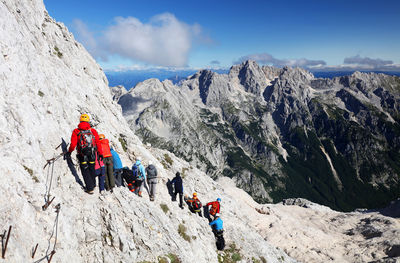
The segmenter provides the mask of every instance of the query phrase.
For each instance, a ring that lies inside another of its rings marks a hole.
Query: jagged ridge
[[[120,98],[119,102],[131,127],[144,141],[173,152],[205,171],[214,178],[222,174],[234,178],[237,184],[259,201],[278,201],[288,197],[304,197],[336,209],[349,210],[359,207],[380,207],[399,196],[399,142],[400,128],[399,124],[400,78],[379,74],[357,72],[350,76],[327,79],[317,79],[310,73],[302,69],[261,67],[251,60],[239,65],[233,66],[228,74],[218,74],[204,69],[176,86],[169,81],[160,82],[153,80],[141,83]],[[134,100],[134,108],[128,105]]]

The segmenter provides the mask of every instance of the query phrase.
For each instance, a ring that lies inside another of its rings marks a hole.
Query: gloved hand
[[[72,158],[71,157],[71,152],[66,152],[64,155],[64,160]]]
[[[103,159],[103,155],[99,154],[101,155],[98,155],[98,159],[101,161],[103,161],[104,157]]]

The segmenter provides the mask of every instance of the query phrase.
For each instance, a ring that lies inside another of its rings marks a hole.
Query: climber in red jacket
[[[209,207],[211,204],[211,209],[209,210],[209,214],[213,216],[215,220],[216,213],[220,213],[220,206],[221,198],[217,198],[217,200],[212,202],[207,203],[206,206],[207,207]],[[209,220],[211,219],[210,217]]]
[[[81,172],[85,182],[86,190],[89,194],[93,194],[93,190],[95,186],[95,165],[96,151],[99,150],[99,158],[102,158],[102,154],[99,139],[98,133],[95,129],[91,128],[89,115],[83,113],[80,118],[80,122],[77,129],[76,127],[73,132],[71,136],[71,143],[67,154],[70,155],[74,150],[77,146],[77,157],[79,161],[80,165]]]

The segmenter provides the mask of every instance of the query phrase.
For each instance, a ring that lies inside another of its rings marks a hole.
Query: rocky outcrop
[[[119,101],[130,126],[143,140],[161,148],[170,150],[206,172],[213,178],[223,175],[234,178],[237,184],[259,201],[278,201],[290,197],[303,197],[336,209],[349,210],[359,207],[380,207],[399,196],[399,175],[399,125],[400,79],[396,77],[379,74],[357,72],[352,75],[330,79],[317,79],[308,71],[298,68],[286,68],[261,67],[253,61],[247,61],[241,64],[233,66],[228,74],[219,74],[206,70],[200,71],[177,85],[164,81],[165,92],[149,91],[158,95],[143,102],[137,94],[141,89],[149,88],[147,82],[143,82],[130,91],[132,98],[139,100],[135,104],[135,111],[124,103],[125,95]]]

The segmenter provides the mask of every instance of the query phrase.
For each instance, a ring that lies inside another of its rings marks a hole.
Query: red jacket
[[[110,150],[109,141],[108,139],[101,139],[100,142],[100,148],[99,148],[102,153],[104,158],[109,157],[113,156],[112,155]]]
[[[211,205],[212,206],[210,212],[210,214],[214,216],[216,213],[220,213],[220,203],[218,201],[215,201],[211,202],[207,203],[206,207],[207,206]]]
[[[99,137],[97,131],[93,128],[91,128],[90,124],[87,122],[80,122],[78,126],[79,127],[73,130],[71,137],[71,143],[68,152],[73,152],[78,142],[78,135],[81,130],[88,130],[90,129],[95,138],[95,143],[100,154],[102,154],[101,150],[100,145]]]

